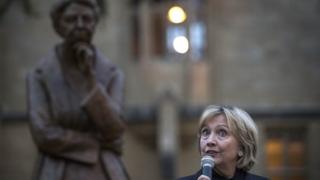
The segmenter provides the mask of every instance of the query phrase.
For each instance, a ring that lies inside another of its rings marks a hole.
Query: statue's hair
[[[97,22],[100,16],[100,8],[96,0],[57,0],[51,9],[50,14],[52,24],[55,30],[58,34],[60,34],[59,29],[59,21],[61,16],[67,7],[73,3],[81,4],[87,6],[93,10],[96,20]]]
[[[239,156],[237,162],[237,167],[246,171],[250,170],[255,163],[257,154],[258,135],[258,131],[256,125],[253,120],[248,113],[241,109],[237,107],[226,106],[222,106],[210,105],[203,112],[199,122],[199,134],[198,132],[199,144],[200,142],[200,132],[207,120],[211,119],[211,118],[221,114],[225,115],[227,123],[232,133],[240,144],[240,149],[243,153],[243,156]]]

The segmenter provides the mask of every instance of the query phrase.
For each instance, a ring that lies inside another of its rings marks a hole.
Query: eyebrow
[[[229,129],[229,126],[226,124],[219,124],[215,127],[224,127],[228,129]]]

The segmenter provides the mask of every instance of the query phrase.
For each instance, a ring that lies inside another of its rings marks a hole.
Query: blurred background
[[[125,139],[123,160],[132,179],[147,180],[151,179],[156,180],[171,179],[193,173],[199,169],[200,159],[197,147],[197,121],[203,109],[209,104],[227,104],[241,107],[251,114],[259,127],[260,134],[258,162],[252,171],[269,177],[273,180],[315,180],[320,178],[320,33],[320,0],[142,0],[98,0],[104,13],[97,30],[94,42],[106,56],[124,70],[126,75],[125,114],[128,126]],[[37,154],[37,150],[30,135],[26,113],[26,99],[25,76],[49,51],[60,40],[53,30],[49,17],[49,11],[54,0],[0,0],[0,176],[0,180],[11,180],[30,179]]]

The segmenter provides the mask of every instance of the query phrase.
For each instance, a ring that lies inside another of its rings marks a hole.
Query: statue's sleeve
[[[94,135],[87,134],[73,130],[63,128],[56,123],[52,119],[52,112],[49,106],[49,96],[41,77],[41,73],[36,72],[30,73],[27,77],[27,89],[28,113],[30,121],[30,128],[32,136],[34,140],[40,151],[44,152],[53,156],[69,159],[80,162],[92,164],[97,162],[98,160],[99,143],[97,139],[92,136]]]
[[[101,142],[103,147],[113,150],[117,153],[121,153],[121,140],[125,129],[125,125],[123,121],[122,114],[123,90],[124,80],[124,76],[120,70],[116,70],[112,73],[111,82],[107,85],[103,85],[98,82],[88,95],[82,102],[82,107],[85,109],[89,116],[96,125],[102,137],[103,141]]]

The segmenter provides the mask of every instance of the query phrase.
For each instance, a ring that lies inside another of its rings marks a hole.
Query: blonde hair
[[[237,164],[237,168],[242,169],[246,171],[250,170],[256,161],[257,150],[258,138],[258,131],[256,125],[253,120],[248,113],[241,109],[237,107],[225,106],[209,105],[204,111],[201,116],[199,123],[199,143],[200,141],[200,132],[206,121],[214,116],[222,114],[226,116],[227,123],[232,133],[240,144],[240,149],[243,155],[238,157]]]

